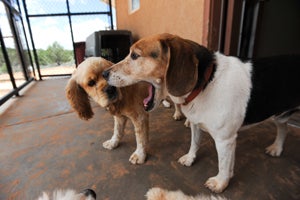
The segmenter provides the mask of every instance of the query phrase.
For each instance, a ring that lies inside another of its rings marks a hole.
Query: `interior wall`
[[[136,40],[146,36],[166,32],[178,35],[184,38],[190,39],[202,44],[206,45],[207,41],[206,35],[208,24],[207,10],[204,9],[207,4],[208,0],[190,0],[186,1],[178,0],[171,0],[173,1],[163,0],[156,1],[150,0],[140,0],[140,8],[136,11],[132,13],[129,13],[129,0],[117,0],[116,5],[117,25],[118,29],[123,29],[130,30],[133,35],[133,39]]]

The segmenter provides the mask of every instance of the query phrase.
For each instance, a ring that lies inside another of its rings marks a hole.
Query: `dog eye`
[[[157,58],[158,57],[158,53],[156,52],[151,52],[150,55],[152,58]]]
[[[95,80],[91,80],[88,82],[88,86],[93,87],[96,83],[96,81]]]
[[[134,61],[135,60],[139,57],[141,56],[134,52],[131,53],[131,57]]]

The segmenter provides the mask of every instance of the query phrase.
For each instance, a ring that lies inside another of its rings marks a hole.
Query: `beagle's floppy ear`
[[[66,95],[69,102],[72,107],[77,113],[80,118],[84,120],[87,120],[93,117],[94,114],[91,107],[88,95],[87,94],[84,90],[84,89],[79,86],[76,81],[74,77],[72,77],[68,82],[66,88]]]
[[[163,48],[166,46],[169,48],[168,55],[169,62],[168,63],[166,75],[166,86],[169,93],[174,96],[180,96],[184,95],[193,90],[197,82],[198,76],[198,61],[192,47],[189,42],[176,36],[161,40]]]

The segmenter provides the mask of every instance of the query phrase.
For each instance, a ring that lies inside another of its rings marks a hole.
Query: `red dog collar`
[[[194,89],[193,90],[185,99],[185,102],[181,105],[186,105],[194,99],[204,88],[207,84],[211,78],[212,74],[213,76],[214,67],[215,69],[215,65],[213,62],[206,70],[204,75],[204,79],[200,85],[200,86]]]

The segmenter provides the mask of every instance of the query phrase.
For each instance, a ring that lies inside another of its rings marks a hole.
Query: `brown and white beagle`
[[[287,132],[287,122],[291,114],[300,108],[300,55],[295,55],[270,57],[244,62],[236,57],[226,56],[217,52],[211,52],[206,48],[192,41],[169,34],[160,34],[142,39],[132,45],[129,55],[122,61],[114,65],[103,73],[109,84],[119,87],[130,85],[142,81],[146,81],[151,84],[150,88],[152,98],[145,104],[149,110],[155,109],[166,96],[170,96],[174,103],[181,104],[182,111],[191,124],[191,145],[188,153],[180,158],[179,162],[188,167],[194,162],[201,138],[201,130],[209,132],[215,142],[218,155],[219,171],[217,175],[208,179],[205,184],[210,189],[215,192],[221,192],[229,185],[229,180],[233,177],[237,132],[242,127],[262,121],[273,116],[277,129],[277,136],[273,144],[266,149],[267,153],[273,156],[279,156],[282,151],[284,142]]]

